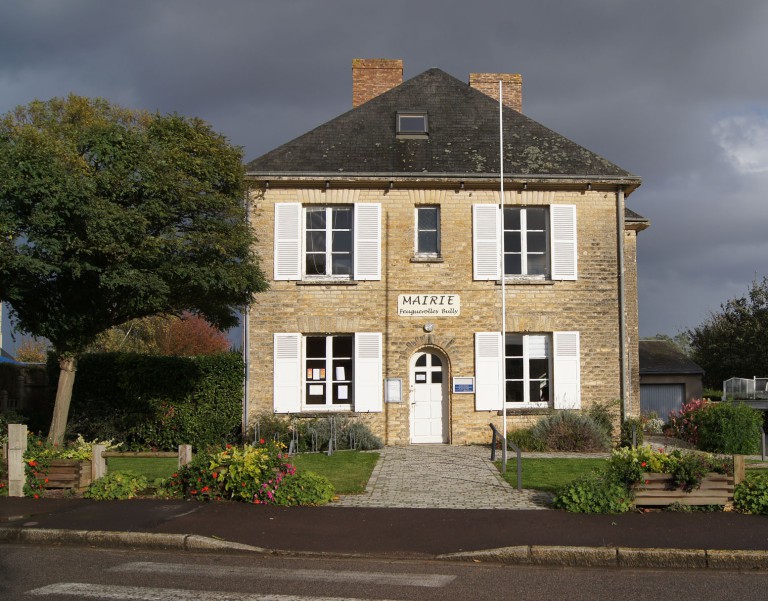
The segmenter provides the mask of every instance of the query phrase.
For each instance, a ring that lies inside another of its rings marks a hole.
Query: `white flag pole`
[[[500,209],[499,228],[500,250],[500,268],[502,303],[502,331],[501,368],[500,372],[501,376],[502,428],[502,473],[506,473],[507,461],[507,418],[506,395],[506,363],[505,359],[506,345],[506,301],[505,270],[504,217],[504,207],[505,203],[504,192],[504,171],[503,118],[503,84],[499,79],[499,129],[500,151]]]

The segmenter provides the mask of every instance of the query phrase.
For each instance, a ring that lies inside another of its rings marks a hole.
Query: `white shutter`
[[[577,280],[577,244],[576,205],[550,205],[551,237],[552,261],[551,271],[553,280]]]
[[[581,405],[580,394],[580,347],[579,332],[553,332],[554,344],[554,409],[580,409]]]
[[[504,393],[504,384],[502,380],[501,362],[502,358],[502,340],[500,332],[476,332],[475,337],[475,351],[476,367],[475,371],[476,385],[476,411],[501,410]]]
[[[499,231],[499,225],[498,221],[500,212],[498,206],[487,204],[474,204],[473,209],[473,276],[475,280],[500,280],[499,267],[499,254],[500,250]]]
[[[274,280],[301,280],[301,259],[302,205],[298,203],[277,203],[275,207],[274,263]]]
[[[354,412],[381,412],[383,401],[382,356],[382,333],[356,333],[355,338],[354,393]]]
[[[354,279],[359,280],[381,280],[381,205],[377,203],[354,203],[354,238],[355,242],[354,255]]]
[[[274,379],[273,388],[275,413],[291,413],[300,412],[301,408],[301,334],[291,333],[274,334]]]

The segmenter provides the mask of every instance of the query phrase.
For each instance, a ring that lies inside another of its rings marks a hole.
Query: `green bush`
[[[615,408],[618,402],[602,403],[596,402],[591,405],[586,414],[599,426],[600,426],[609,438],[613,435],[613,431]]]
[[[112,439],[123,441],[128,449],[152,448],[173,451],[181,444],[194,444],[197,450],[239,439],[242,411],[243,364],[240,354],[228,353],[188,358],[116,353],[86,354],[80,359],[73,393],[69,431],[83,434],[87,438]]]
[[[507,433],[507,440],[519,447],[521,451],[534,452],[542,452],[547,450],[547,448],[543,441],[533,436],[532,428],[524,428],[511,431]]]
[[[768,475],[760,474],[748,474],[745,480],[737,485],[734,490],[734,505],[736,509],[745,513],[756,514],[768,514]]]
[[[623,447],[628,447],[632,446],[633,438],[633,430],[634,428],[636,446],[642,446],[644,439],[643,419],[633,418],[628,418],[621,423],[620,434],[620,441],[619,445]]]
[[[147,488],[148,484],[147,478],[132,471],[114,471],[91,483],[83,495],[86,498],[98,500],[117,500],[134,498],[141,492]]]
[[[531,435],[535,439],[542,442],[547,449],[555,451],[571,451],[576,452],[603,451],[610,448],[610,439],[603,428],[587,415],[571,411],[558,411],[540,420],[532,429]]]
[[[556,493],[553,502],[553,506],[570,512],[585,513],[621,513],[629,511],[632,506],[632,495],[628,486],[613,479],[605,472],[596,471],[571,482]]]
[[[723,390],[721,389],[704,388],[702,394],[704,398],[713,401],[717,402],[722,400]]]
[[[759,452],[760,430],[763,421],[761,412],[742,403],[721,402],[706,405],[699,418],[698,431],[699,448],[708,452],[728,454],[753,454]]]
[[[272,502],[277,505],[285,506],[304,505],[323,505],[331,501],[335,495],[334,487],[326,477],[310,471],[304,471],[291,474],[285,476],[280,484],[273,492]]]

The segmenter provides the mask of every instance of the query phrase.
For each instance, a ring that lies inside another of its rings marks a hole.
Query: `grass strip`
[[[590,473],[593,469],[606,466],[606,459],[597,458],[522,458],[522,488],[554,492],[564,485],[586,474]],[[513,487],[517,487],[517,471],[516,462],[514,458],[507,463],[507,472],[503,476]],[[497,467],[501,470],[501,462],[496,462]]]
[[[293,456],[289,460],[297,469],[311,471],[327,477],[335,487],[337,494],[358,494],[363,492],[379,457],[379,453],[373,452],[349,451],[337,451],[330,457],[323,453],[304,453]]]
[[[124,457],[111,457],[107,459],[107,473],[118,471],[132,471],[146,477],[150,483],[157,479],[164,479],[170,477],[178,468],[178,459],[174,458],[146,458]]]

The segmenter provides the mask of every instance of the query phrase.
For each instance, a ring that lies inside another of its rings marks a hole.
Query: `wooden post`
[[[191,445],[180,445],[178,455],[178,463],[179,467],[189,464],[192,460],[192,449]]]
[[[745,478],[745,455],[733,455],[734,469],[734,485],[741,483]]]
[[[91,482],[95,481],[105,476],[107,472],[107,465],[106,460],[103,456],[103,454],[106,449],[105,445],[101,444],[94,444],[92,447],[91,474]]]
[[[23,456],[27,448],[27,426],[23,424],[8,424],[8,488],[10,497],[21,497],[24,495],[25,473]]]

